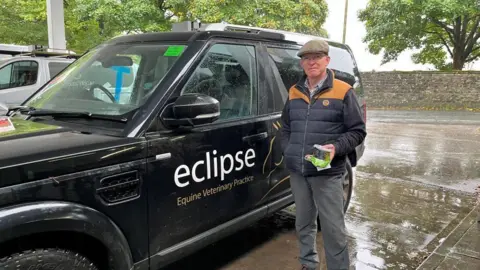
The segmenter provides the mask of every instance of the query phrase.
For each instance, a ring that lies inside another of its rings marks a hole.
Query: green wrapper
[[[326,149],[325,149],[320,145],[314,145],[313,153],[310,155],[306,155],[305,159],[310,162],[319,170],[326,169],[330,168],[330,161],[331,163],[330,156],[330,151]]]
[[[327,160],[320,159],[313,156],[309,156],[308,158],[307,156],[307,160],[311,162],[315,167],[324,168],[325,168],[329,165],[330,161],[329,159]]]

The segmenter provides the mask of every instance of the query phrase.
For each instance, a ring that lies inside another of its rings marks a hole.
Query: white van
[[[0,53],[2,57],[0,60],[0,103],[8,105],[19,105],[44,84],[75,60],[63,57],[66,54],[38,51],[37,46],[25,46],[0,44]]]
[[[17,105],[21,103],[54,76],[61,71],[71,63],[73,59],[54,58],[32,57],[14,57],[0,61],[0,102],[9,105]]]

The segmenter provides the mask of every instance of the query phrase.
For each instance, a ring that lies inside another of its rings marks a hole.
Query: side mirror
[[[165,125],[169,127],[188,126],[193,126],[211,123],[219,119],[220,113],[220,106],[219,101],[212,97],[202,94],[187,94],[178,97],[175,102],[168,105],[167,106],[161,116],[161,118]]]

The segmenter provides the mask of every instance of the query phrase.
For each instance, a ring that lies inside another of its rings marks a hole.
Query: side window
[[[50,78],[52,78],[55,76],[68,66],[71,63],[65,62],[49,62],[48,65],[49,70]]]
[[[13,64],[9,64],[0,69],[0,89],[3,89],[10,88],[10,81],[11,77],[12,69]]]
[[[250,45],[214,44],[209,50],[182,90],[182,94],[197,93],[205,94],[217,99],[220,103],[220,119],[231,119],[257,115],[257,72],[255,47]]]
[[[342,48],[331,46],[330,49],[330,55],[331,59],[330,63],[328,67],[335,71],[336,78],[340,79],[340,80],[344,81],[353,86],[356,81],[354,69],[354,65],[352,57],[350,53],[346,50]]]
[[[349,51],[344,48],[331,46],[330,49],[330,53],[331,59],[330,63],[329,68],[335,71],[335,75],[337,79],[341,80],[351,85],[354,89],[357,95],[363,96],[363,88],[360,82],[360,75],[358,70],[355,64],[354,59],[352,55]]]
[[[33,85],[37,82],[38,70],[38,63],[35,61],[18,61],[6,66],[0,70],[0,89],[4,89],[18,87]]]
[[[280,48],[268,47],[267,50],[270,56],[270,66],[272,67],[273,73],[279,85],[280,94],[279,95],[283,98],[279,105],[277,101],[275,105],[275,110],[278,111],[282,110],[288,95],[288,90],[294,85],[301,79],[303,75],[303,71],[300,65],[300,58],[296,55],[299,50]]]
[[[296,55],[298,51],[294,49],[274,48],[267,48],[268,52],[275,63],[283,83],[287,90],[297,82],[303,75],[303,71],[300,65],[300,58]],[[357,93],[361,94],[362,90],[360,84],[358,72],[357,73],[352,56],[346,49],[334,46],[330,46],[330,52],[329,54],[331,58],[330,63],[328,67],[335,72],[335,77],[353,86]]]
[[[267,48],[267,50],[270,55],[275,63],[284,85],[287,90],[297,83],[303,75],[303,71],[300,65],[300,58],[297,56],[298,50],[291,49],[277,48]]]

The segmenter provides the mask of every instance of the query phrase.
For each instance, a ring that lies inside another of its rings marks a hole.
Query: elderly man
[[[291,174],[290,182],[296,205],[296,227],[300,248],[299,260],[302,265],[302,269],[317,269],[319,262],[316,246],[317,221],[317,214],[320,218],[325,249],[327,269],[349,269],[349,259],[344,218],[343,203],[343,180],[346,169],[346,163],[347,155],[366,138],[366,130],[360,107],[354,91],[350,85],[335,78],[334,72],[327,68],[330,60],[328,43],[322,40],[311,40],[304,45],[298,53],[305,76],[295,85],[290,88],[289,96],[282,113],[282,144],[286,165]],[[322,145],[331,151],[331,167],[324,170],[319,170],[310,162],[304,158],[313,153],[314,144]]]

